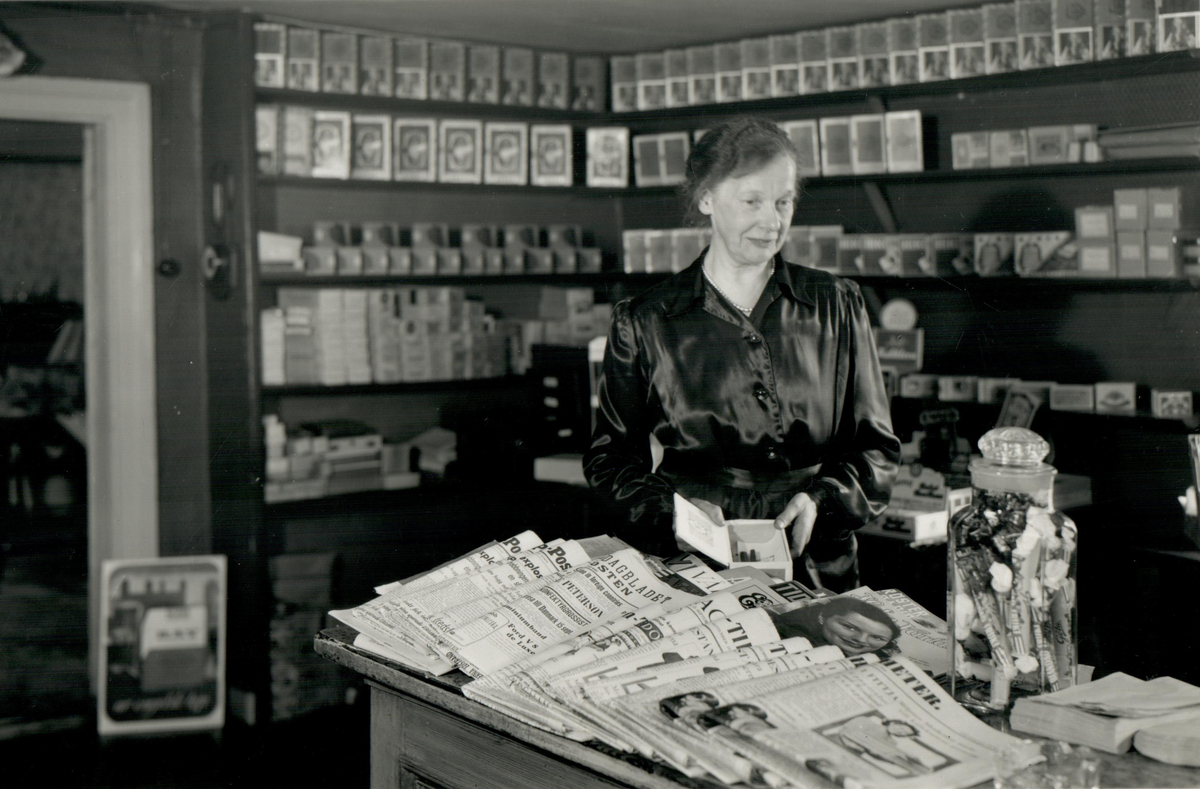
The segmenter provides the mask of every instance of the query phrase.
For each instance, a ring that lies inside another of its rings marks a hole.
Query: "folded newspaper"
[[[794,581],[781,582],[752,567],[716,571],[690,553],[663,561],[607,536],[545,543],[531,531],[494,543],[418,576],[376,588],[379,598],[331,615],[360,632],[355,647],[435,676],[458,669],[474,679],[463,686],[464,695],[531,725],[582,742],[594,741],[665,763],[687,776],[753,786],[930,788],[959,789],[993,778],[993,753],[1016,742],[963,711],[928,675],[947,671],[947,624],[896,590],[859,589],[837,596],[815,592]]]

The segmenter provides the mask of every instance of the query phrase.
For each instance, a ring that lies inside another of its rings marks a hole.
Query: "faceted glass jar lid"
[[[978,446],[985,458],[993,463],[1009,466],[1036,467],[1040,466],[1050,450],[1048,442],[1035,432],[1021,427],[1001,427],[990,430],[979,439]]]

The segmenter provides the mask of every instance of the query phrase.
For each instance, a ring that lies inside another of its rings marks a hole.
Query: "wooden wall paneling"
[[[230,555],[229,685],[256,694],[258,720],[270,720],[269,636],[270,590],[265,557],[272,553],[271,535],[262,530],[262,485],[264,458],[258,396],[258,324],[254,222],[254,149],[252,77],[252,33],[250,19],[238,14],[207,15],[203,93],[204,244],[222,246],[234,261],[229,289],[209,288],[202,302],[205,308],[209,412],[207,461],[211,478],[214,551]],[[214,201],[213,189],[218,183],[222,198]],[[220,205],[221,216],[215,214],[214,202]]]
[[[199,28],[185,17],[117,11],[112,8],[0,3],[0,17],[43,62],[38,76],[118,80],[146,83],[151,89],[154,132],[154,230],[156,259],[170,257],[182,263],[179,276],[155,281],[160,534],[160,551],[166,554],[203,553],[210,549],[208,477],[204,462],[206,442],[205,364],[201,353],[203,324],[198,272],[199,206],[195,109],[198,101]]]
[[[151,85],[154,129],[154,199],[156,231],[156,356],[158,387],[160,551],[163,556],[205,554],[212,551],[208,465],[203,460],[207,438],[207,365],[204,351],[203,276],[200,264],[203,216],[200,159],[200,100],[203,32],[196,24],[134,19],[135,33],[142,46],[146,79]]]

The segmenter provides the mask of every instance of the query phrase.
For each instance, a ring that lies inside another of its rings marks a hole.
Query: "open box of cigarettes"
[[[786,530],[776,529],[772,520],[735,519],[726,521],[718,506],[705,502],[694,502],[675,493],[674,531],[677,537],[721,564],[730,568],[752,566],[775,578],[792,581],[792,563]]]

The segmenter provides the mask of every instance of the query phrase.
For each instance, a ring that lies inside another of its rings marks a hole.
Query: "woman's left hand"
[[[806,493],[799,493],[791,499],[782,512],[774,521],[775,529],[786,529],[791,525],[791,552],[793,556],[798,557],[802,554],[810,539],[817,514],[817,506],[814,500]]]

